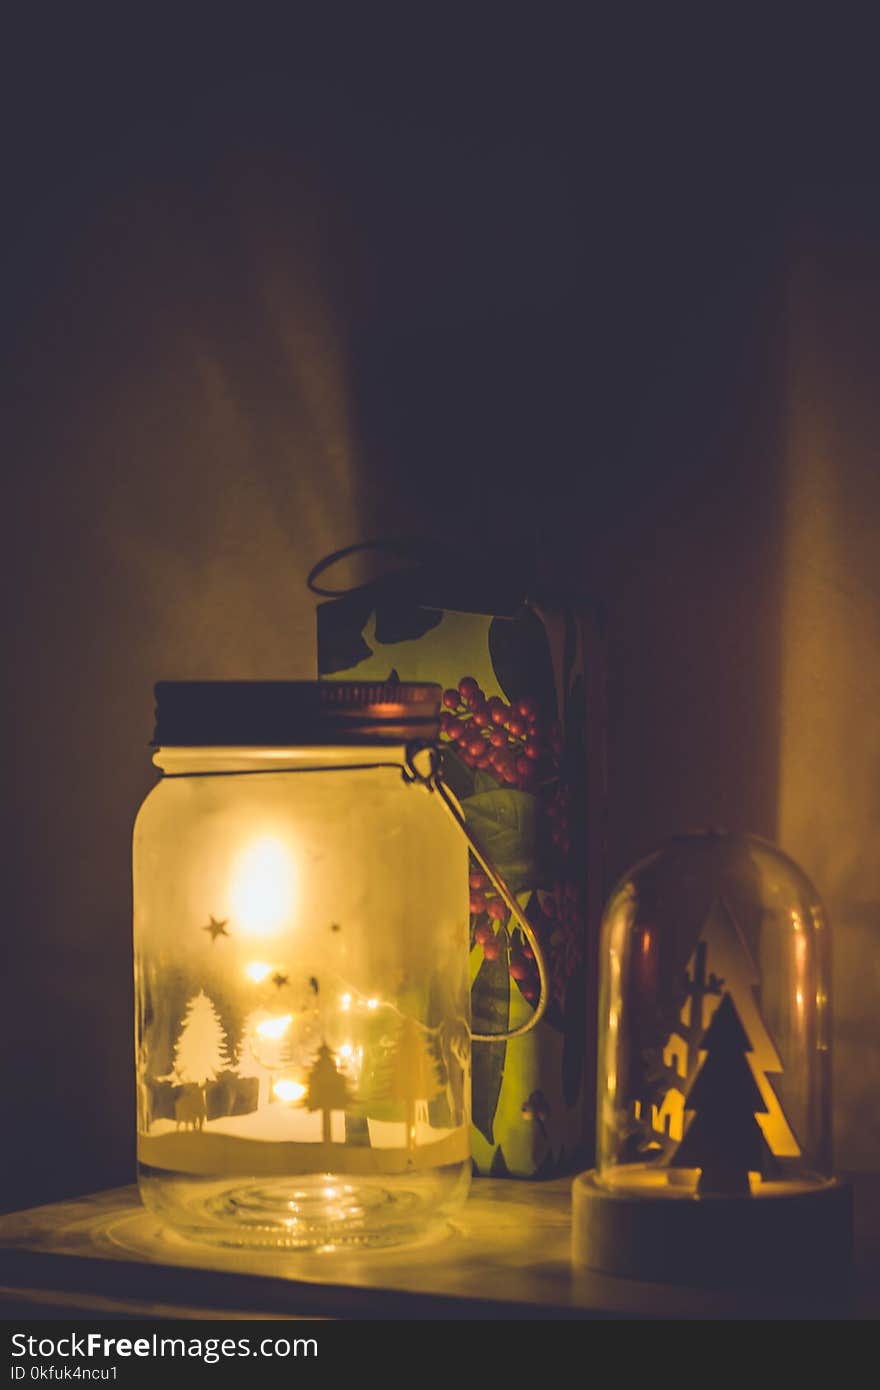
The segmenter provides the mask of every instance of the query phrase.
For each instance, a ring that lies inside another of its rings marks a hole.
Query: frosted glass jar
[[[230,1245],[308,1247],[390,1243],[407,1237],[465,1200],[470,1180],[470,1067],[467,844],[437,799],[403,773],[412,740],[435,736],[439,686],[299,683],[164,683],[157,687],[156,763],[165,774],[141,807],[134,829],[133,858],[139,1185],[144,1204],[191,1238]]]

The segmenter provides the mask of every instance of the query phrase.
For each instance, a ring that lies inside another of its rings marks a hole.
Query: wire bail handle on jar
[[[440,751],[434,742],[419,738],[407,742],[403,765],[398,758],[377,757],[376,761],[353,761],[349,764],[328,766],[296,765],[207,771],[164,772],[166,781],[179,778],[250,777],[283,774],[310,776],[331,771],[361,772],[381,769],[394,770],[402,774],[405,783],[421,786],[430,793],[436,793],[445,809],[457,826],[473,854],[511,915],[523,932],[532,950],[539,977],[539,997],[532,1016],[516,1029],[490,1034],[471,1033],[472,1042],[502,1042],[525,1036],[536,1026],[546,1012],[549,992],[546,960],[533,928],[500,871],[494,866],[467,825],[465,815],[459,803],[442,778]],[[426,770],[419,769],[415,761],[423,756],[428,760]]]
[[[533,928],[499,870],[493,865],[467,825],[465,815],[459,803],[442,779],[440,754],[435,744],[413,742],[407,746],[404,776],[408,782],[416,783],[437,794],[444,808],[455,823],[466,841],[472,854],[489,879],[507,909],[523,932],[533,952],[539,978],[539,997],[533,1013],[527,1021],[515,1029],[491,1034],[471,1033],[472,1042],[498,1042],[507,1041],[524,1036],[534,1028],[544,1015],[548,1001],[548,980],[546,960]],[[428,771],[421,771],[415,764],[420,755],[428,760]]]

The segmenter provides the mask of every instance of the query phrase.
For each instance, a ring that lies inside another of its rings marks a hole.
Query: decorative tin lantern
[[[603,920],[599,1024],[597,1169],[574,1180],[574,1260],[609,1273],[673,1282],[733,1284],[834,1279],[848,1266],[851,1229],[848,1189],[831,1175],[829,980],[828,928],[817,893],[802,871],[776,847],[752,837],[713,832],[680,837],[627,872],[612,894]]]
[[[592,1144],[594,1053],[588,1042],[587,1017],[594,1012],[596,936],[601,910],[604,780],[602,647],[598,617],[588,602],[576,605],[543,592],[526,554],[511,568],[508,555],[488,541],[476,550],[451,543],[383,539],[355,544],[319,560],[308,577],[309,589],[323,600],[317,607],[317,666],[323,678],[384,680],[391,668],[406,680],[440,680],[444,685],[441,731],[444,777],[532,923],[546,954],[550,984],[547,1010],[539,1027],[518,1041],[476,1051],[472,1075],[472,1155],[476,1173],[542,1179],[577,1171]],[[471,1009],[486,1029],[501,1030],[529,1018],[538,996],[538,978],[530,947],[475,863],[471,887]]]
[[[464,1201],[470,1182],[470,1053],[468,951],[468,840],[454,802],[439,779],[436,756],[440,687],[356,682],[172,683],[157,686],[156,762],[165,775],[146,799],[135,824],[133,868],[137,1030],[139,1182],[144,1203],[188,1236],[225,1244],[306,1247],[387,1243],[401,1239]]]

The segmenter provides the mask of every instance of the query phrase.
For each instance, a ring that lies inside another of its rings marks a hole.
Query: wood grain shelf
[[[873,1319],[880,1316],[880,1176],[855,1179],[858,1266],[852,1286],[834,1295],[723,1293],[610,1278],[573,1266],[570,1257],[570,1179],[541,1183],[477,1179],[462,1214],[414,1243],[383,1250],[324,1253],[233,1251],[197,1246],[170,1232],[141,1207],[134,1186],[0,1216],[0,1314],[6,1317],[221,1318],[481,1319],[590,1318],[606,1319],[831,1318]]]

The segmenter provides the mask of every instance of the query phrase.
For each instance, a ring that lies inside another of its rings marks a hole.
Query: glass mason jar
[[[144,1204],[189,1237],[227,1245],[309,1247],[389,1243],[406,1237],[464,1201],[470,1184],[470,1066],[467,843],[441,806],[406,768],[413,741],[436,738],[440,687],[412,684],[167,682],[157,686],[156,763],[164,774],[136,816],[133,851],[139,1185]]]

